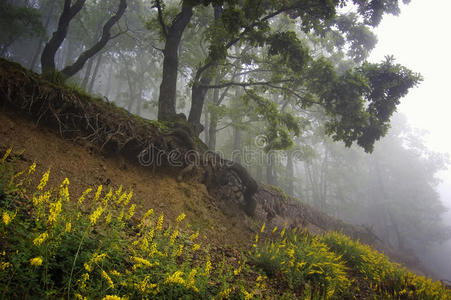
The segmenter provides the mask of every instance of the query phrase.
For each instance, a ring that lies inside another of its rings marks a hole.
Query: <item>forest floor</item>
[[[246,216],[238,206],[225,211],[221,208],[224,204],[209,193],[206,186],[195,177],[176,180],[176,171],[171,168],[154,170],[131,163],[121,155],[99,151],[97,147],[89,142],[81,140],[77,142],[62,138],[55,129],[39,125],[22,113],[0,106],[0,154],[12,147],[15,153],[20,153],[19,158],[15,163],[18,169],[25,169],[33,162],[37,163],[37,172],[41,174],[51,167],[51,174],[48,185],[57,186],[66,178],[70,179],[70,195],[81,195],[87,188],[99,185],[116,189],[121,185],[127,190],[133,190],[135,201],[138,205],[137,214],[139,216],[152,207],[157,215],[163,213],[168,220],[175,220],[181,213],[185,213],[191,230],[203,232],[201,237],[211,246],[212,260],[226,255],[232,263],[239,259],[240,254],[251,249],[254,235],[259,232],[262,223],[257,219]],[[360,275],[351,274],[360,288],[360,295],[356,295],[357,299],[370,299],[375,295]],[[424,275],[424,267],[413,263],[406,266],[417,274]],[[318,229],[318,225],[305,221],[305,227]],[[338,229],[322,227],[321,231]],[[37,177],[32,185],[37,186],[39,182]],[[315,210],[309,209],[310,215]],[[323,215],[318,212],[318,217]]]

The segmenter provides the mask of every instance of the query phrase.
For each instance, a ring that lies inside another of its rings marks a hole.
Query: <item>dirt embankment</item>
[[[173,220],[182,212],[186,213],[194,229],[199,229],[206,234],[213,245],[224,248],[245,249],[249,244],[253,233],[265,222],[269,226],[302,226],[315,233],[331,230],[341,230],[348,235],[371,245],[420,273],[422,268],[413,260],[407,260],[388,248],[367,228],[344,223],[328,216],[270,187],[260,185],[250,193],[250,187],[254,189],[252,180],[245,171],[236,166],[225,169],[214,164],[209,159],[218,159],[212,155],[198,166],[192,166],[183,162],[172,168],[168,162],[159,167],[144,167],[138,163],[138,155],[151,145],[168,153],[174,150],[184,153],[191,151],[199,158],[205,153],[205,147],[189,136],[189,130],[180,123],[168,129],[161,124],[136,117],[100,99],[92,99],[87,96],[42,80],[39,76],[7,61],[0,60],[0,151],[12,146],[16,151],[26,149],[18,164],[27,165],[34,161],[39,162],[38,169],[42,172],[52,168],[50,182],[56,186],[67,176],[71,181],[71,194],[77,196],[88,187],[100,184],[115,188],[122,184],[125,189],[134,189],[134,198],[142,205],[143,211],[153,207]],[[245,212],[251,196],[255,212],[251,218]]]

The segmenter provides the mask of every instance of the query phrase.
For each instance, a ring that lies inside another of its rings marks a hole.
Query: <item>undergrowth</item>
[[[185,214],[181,214],[170,226],[162,214],[157,214],[151,209],[138,218],[134,215],[137,208],[132,199],[133,191],[124,191],[122,187],[107,190],[100,186],[88,189],[75,197],[69,193],[70,183],[67,178],[56,188],[46,186],[52,170],[47,170],[41,177],[39,185],[32,190],[28,190],[37,165],[33,163],[28,169],[15,173],[10,162],[6,162],[10,148],[1,161],[0,168],[0,204],[2,219],[0,227],[1,242],[0,271],[0,293],[3,299],[50,298],[85,299],[219,299],[223,298],[250,299],[253,295],[261,292],[262,283],[260,279],[253,284],[242,282],[245,277],[244,259],[238,273],[234,267],[224,262],[213,263],[209,256],[208,245],[203,245],[198,240],[199,232],[188,232],[184,224]]]
[[[268,228],[264,225],[254,238],[252,249],[235,264],[212,255],[206,242],[202,243],[199,237],[202,233],[189,230],[183,213],[174,220],[166,220],[164,214],[149,210],[138,217],[134,212],[141,211],[133,201],[133,191],[127,191],[120,187],[116,189],[99,186],[87,189],[80,195],[70,195],[70,181],[66,178],[58,187],[49,187],[47,183],[51,174],[50,169],[38,176],[35,163],[18,173],[13,167],[14,156],[9,148],[0,160],[0,263],[0,299],[56,298],[79,299],[353,299],[358,288],[357,279],[367,282],[372,292],[370,299],[451,299],[451,293],[440,283],[418,276],[391,262],[382,254],[337,232],[314,236],[302,229]],[[34,175],[39,183],[36,187],[32,185]]]

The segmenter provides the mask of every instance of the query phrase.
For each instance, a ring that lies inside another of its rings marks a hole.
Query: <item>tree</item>
[[[71,0],[65,0],[63,10],[59,18],[57,30],[53,33],[52,37],[45,46],[41,56],[41,64],[43,73],[56,71],[55,62],[55,55],[61,45],[66,38],[70,22],[80,11],[83,7],[86,1],[87,0],[77,0],[73,5]],[[117,23],[124,13],[127,6],[126,0],[120,0],[116,13],[110,17],[103,27],[102,34],[100,38],[93,46],[81,53],[75,62],[71,65],[64,67],[61,72],[65,79],[72,76],[82,69],[87,60],[89,59],[99,52],[107,43],[111,39],[118,35],[111,36],[111,28]]]
[[[3,56],[7,51],[9,46],[19,39],[24,38],[44,35],[45,32],[44,27],[40,20],[40,14],[37,9],[21,6],[12,5],[5,1],[0,2],[0,56]]]

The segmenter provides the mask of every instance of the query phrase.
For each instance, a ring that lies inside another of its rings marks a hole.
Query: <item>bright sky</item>
[[[370,61],[379,62],[387,55],[394,55],[397,62],[423,75],[424,80],[419,87],[413,90],[403,99],[398,111],[406,115],[411,125],[416,128],[426,129],[430,134],[425,138],[428,148],[435,151],[451,153],[451,38],[449,16],[451,9],[451,0],[412,0],[409,5],[403,5],[400,16],[386,16],[376,31],[379,41],[371,56]],[[444,181],[440,188],[443,201],[451,208],[451,169],[440,174]],[[451,225],[451,213],[448,213],[447,219]]]

